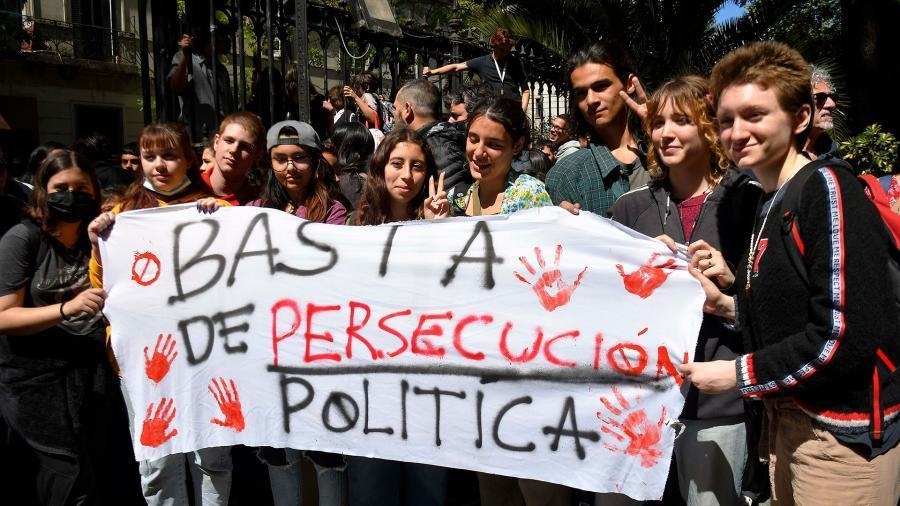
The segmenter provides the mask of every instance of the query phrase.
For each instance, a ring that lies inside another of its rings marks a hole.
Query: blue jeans
[[[200,449],[190,453],[174,454],[155,460],[144,460],[139,463],[143,493],[148,506],[180,506],[188,504],[188,494],[192,493],[196,504],[204,506],[226,506],[228,503],[232,479],[232,467],[231,446]],[[191,473],[194,490],[189,492],[187,488],[186,477],[187,470]]]
[[[443,506],[446,498],[448,473],[446,468],[430,465],[361,457],[348,457],[350,480],[350,506]]]
[[[267,464],[271,488],[274,502],[274,506],[302,506],[302,472],[301,468],[304,451],[285,447],[284,451],[285,459],[285,464],[271,462],[261,454],[260,459]],[[323,466],[313,461],[316,470],[318,491],[318,506],[344,506],[346,501],[346,463],[336,467]]]

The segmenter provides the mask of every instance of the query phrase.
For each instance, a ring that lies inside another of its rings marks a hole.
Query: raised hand
[[[703,275],[712,280],[722,289],[729,289],[733,284],[735,279],[734,275],[725,260],[721,252],[716,249],[703,240],[698,240],[689,245],[688,252],[691,256],[691,266],[701,271]]]
[[[163,343],[163,334],[159,334],[152,357],[148,357],[148,347],[144,347],[145,365],[145,373],[148,379],[158,384],[168,373],[171,365],[179,353],[175,350],[176,343],[171,334],[167,334]]]
[[[522,275],[514,271],[514,275],[522,282],[531,285],[541,304],[546,310],[553,311],[557,308],[567,304],[570,300],[575,290],[579,285],[588,267],[586,266],[578,275],[571,286],[563,282],[559,264],[560,257],[563,250],[561,245],[557,245],[553,266],[548,270],[539,246],[534,248],[536,259],[542,272],[534,284]],[[536,276],[537,272],[524,256],[518,258],[531,276]]]
[[[215,418],[211,419],[211,422],[222,426],[231,428],[240,433],[245,427],[245,422],[237,390],[233,379],[227,383],[223,378],[213,379],[208,389],[214,397],[218,404],[220,409],[224,416],[224,420]]]
[[[611,451],[621,453],[639,458],[641,466],[647,468],[655,466],[662,455],[662,451],[659,446],[662,430],[665,420],[666,410],[664,406],[658,421],[654,423],[648,419],[646,412],[643,408],[635,409],[619,392],[617,388],[613,386],[612,390],[615,396],[615,403],[601,395],[600,400],[608,414],[601,411],[596,412],[597,418],[602,422],[601,431],[611,437],[604,446]]]
[[[619,94],[628,106],[630,108],[642,119],[646,119],[648,113],[647,104],[648,99],[646,93],[637,76],[631,76],[631,83],[634,87],[635,94],[638,100],[636,101],[624,90],[620,90]]]
[[[428,187],[428,196],[424,202],[424,214],[426,219],[440,219],[448,216],[450,207],[446,192],[443,189],[445,172],[441,172],[436,185],[433,176],[429,176]]]
[[[659,257],[659,253],[653,253],[646,263],[633,272],[626,274],[621,264],[616,265],[617,271],[623,279],[626,290],[643,298],[647,298],[660,286],[667,280],[669,274],[662,269],[674,269],[675,259],[670,259],[658,265],[653,265],[653,262]]]
[[[173,399],[162,398],[154,414],[153,411],[154,403],[152,403],[148,406],[140,438],[141,444],[145,446],[154,447],[158,447],[172,438],[178,433],[177,429],[173,429],[167,433],[169,425],[173,420],[176,414],[176,410],[173,405]]]
[[[428,77],[432,75],[432,71],[429,66],[425,66],[422,70],[422,76],[424,77]]]

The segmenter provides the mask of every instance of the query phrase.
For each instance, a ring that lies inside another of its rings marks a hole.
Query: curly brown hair
[[[709,82],[704,78],[693,74],[672,79],[666,82],[655,91],[647,103],[647,115],[643,122],[647,139],[651,138],[653,122],[659,115],[664,106],[669,103],[690,117],[692,123],[697,126],[700,134],[706,142],[711,152],[711,164],[708,175],[714,179],[723,176],[731,164],[719,141],[715,124],[715,116],[709,96]],[[656,184],[666,180],[668,169],[662,162],[657,149],[651,141],[647,154],[649,174]]]

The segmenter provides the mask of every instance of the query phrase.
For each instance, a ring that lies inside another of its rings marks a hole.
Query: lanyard
[[[504,88],[503,88],[506,71],[507,62],[505,59],[502,72],[494,56],[491,57],[500,80],[500,94],[503,95],[504,93]]]

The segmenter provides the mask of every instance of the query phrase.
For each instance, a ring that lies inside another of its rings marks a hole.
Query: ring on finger
[[[711,251],[708,253],[707,260],[711,260],[713,258],[713,254]]]

